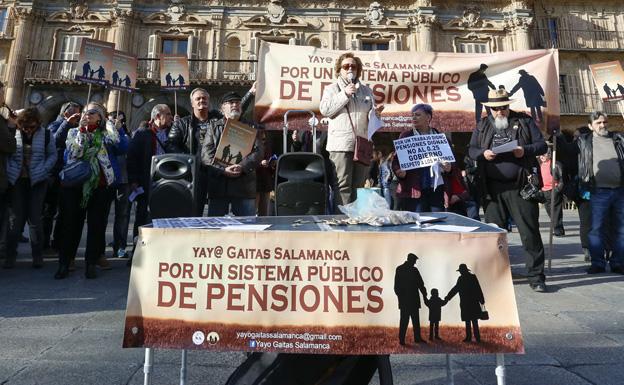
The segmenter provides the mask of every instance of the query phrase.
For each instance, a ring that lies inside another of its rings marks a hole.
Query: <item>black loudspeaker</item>
[[[276,174],[275,199],[276,215],[281,216],[306,215],[322,215],[326,214],[327,190],[327,182],[324,159],[320,154],[300,152],[298,153],[289,153],[281,155],[277,161]]]
[[[197,166],[196,156],[187,154],[165,154],[152,157],[151,170],[151,178],[152,184],[149,201],[151,219],[164,218],[187,217],[194,217],[194,199],[196,194]]]

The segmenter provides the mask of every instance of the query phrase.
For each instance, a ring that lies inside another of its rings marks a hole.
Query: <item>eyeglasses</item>
[[[344,70],[353,69],[358,69],[357,64],[353,64],[349,63],[348,64],[344,64],[340,67]]]
[[[496,111],[504,111],[508,109],[510,107],[507,105],[503,106],[495,107],[491,107],[490,106],[491,110]]]
[[[86,114],[91,115],[95,114],[99,114],[99,111],[95,109],[90,109],[86,111]]]

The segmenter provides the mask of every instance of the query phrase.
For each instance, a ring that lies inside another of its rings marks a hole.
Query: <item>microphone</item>
[[[347,76],[348,80],[353,84],[355,84],[357,83],[357,79],[355,78],[355,74],[351,73],[348,73]],[[355,92],[352,96],[354,99],[356,96]]]

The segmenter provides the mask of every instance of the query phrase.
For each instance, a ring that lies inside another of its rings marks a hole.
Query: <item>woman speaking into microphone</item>
[[[320,105],[320,113],[329,119],[327,144],[326,149],[329,153],[330,160],[335,168],[338,192],[335,196],[335,203],[341,205],[347,204],[355,200],[356,188],[364,186],[367,175],[372,153],[372,143],[367,140],[369,115],[372,109],[376,114],[380,114],[383,109],[383,104],[375,107],[372,89],[364,84],[360,83],[359,79],[362,72],[362,61],[352,53],[348,52],[341,55],[335,62],[335,72],[338,78],[334,84],[325,88]]]

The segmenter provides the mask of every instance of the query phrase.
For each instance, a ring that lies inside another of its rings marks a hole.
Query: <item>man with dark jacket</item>
[[[135,220],[133,227],[133,237],[138,236],[138,227],[149,223],[149,216],[148,207],[151,185],[151,177],[150,173],[151,169],[152,156],[166,154],[167,141],[169,132],[172,122],[172,116],[170,108],[165,104],[158,104],[153,107],[151,113],[151,119],[147,126],[138,129],[130,142],[127,157],[127,165],[129,189],[131,192],[136,191],[140,186],[144,191],[136,197],[137,206]]]
[[[579,189],[582,197],[589,197],[591,209],[591,228],[588,235],[589,251],[591,258],[591,267],[587,270],[588,274],[604,273],[606,269],[605,250],[606,238],[610,236],[613,240],[612,253],[609,262],[612,273],[624,274],[624,135],[619,132],[609,132],[608,127],[608,116],[602,112],[593,112],[589,117],[588,126],[592,132],[581,133],[576,140],[576,146],[572,145],[572,149],[578,156],[578,171]],[[607,221],[612,217],[611,234],[607,234]],[[564,150],[569,150],[570,146],[565,146]]]
[[[522,199],[519,193],[523,186],[539,178],[536,156],[547,152],[547,146],[540,131],[530,116],[510,110],[509,106],[513,101],[504,89],[491,90],[486,105],[492,110],[492,116],[480,121],[472,135],[469,150],[470,157],[478,162],[484,204],[485,222],[494,223],[501,228],[506,228],[510,215],[516,224],[527,256],[526,263],[528,271],[527,277],[532,289],[537,292],[546,292],[544,269],[544,249],[539,229],[539,210],[537,202]],[[509,143],[517,139],[517,146],[511,151],[497,154],[493,149]]]
[[[209,183],[208,190],[209,201],[208,210],[208,216],[222,216],[228,214],[230,205],[233,214],[239,216],[255,216],[256,178],[256,169],[259,165],[264,152],[262,142],[257,134],[251,154],[241,154],[242,158],[240,162],[226,166],[213,163],[214,158],[226,124],[229,119],[239,121],[241,114],[241,96],[234,92],[227,92],[221,100],[221,118],[211,120],[205,135],[201,151],[202,162],[207,171]]]
[[[418,257],[414,253],[409,253],[405,262],[396,268],[394,284],[394,291],[398,298],[400,313],[400,320],[399,341],[401,345],[405,345],[405,337],[410,318],[412,322],[415,343],[424,342],[420,334],[420,326],[419,311],[421,304],[419,291],[423,294],[423,299],[427,299],[427,291],[419,271],[415,266]]]

